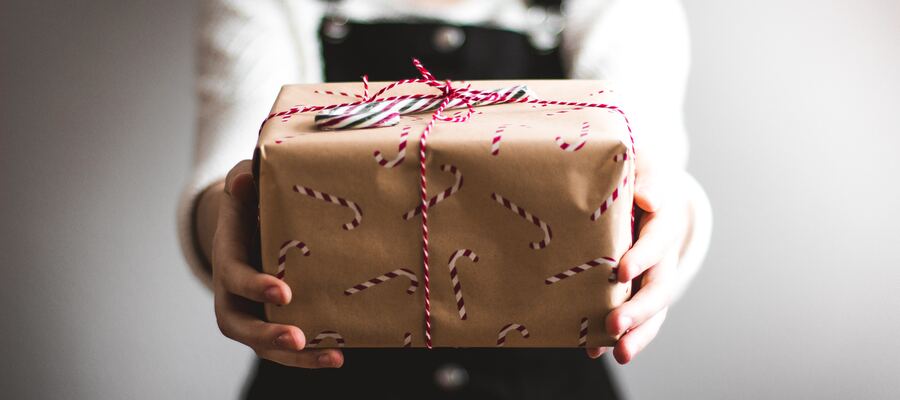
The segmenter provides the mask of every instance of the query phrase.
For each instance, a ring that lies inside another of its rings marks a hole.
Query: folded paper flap
[[[603,103],[611,104],[615,102],[614,93],[609,82],[592,80],[526,80],[522,81],[470,81],[472,90],[483,90],[487,91],[515,86],[526,87],[529,92],[539,94],[541,99],[553,100],[562,99],[569,101]],[[283,86],[272,109],[272,113],[306,105],[325,105],[346,103],[361,100],[350,96],[362,93],[361,83],[342,83],[314,84],[296,84]],[[332,131],[324,131],[316,128],[316,112],[294,114],[284,119],[275,118],[266,123],[258,138],[258,144],[281,142],[298,136],[317,135],[332,135]],[[546,114],[557,113],[564,114],[573,110],[584,110],[584,108],[569,106],[507,103],[478,107],[474,115],[464,124],[477,124],[489,110],[491,114],[500,112],[515,114],[509,117],[513,119],[527,118],[537,111],[541,111]],[[421,94],[440,95],[440,90],[421,84],[412,84],[394,87],[386,94],[393,95],[404,95]],[[415,114],[403,116],[398,127],[413,126],[411,133],[415,139],[428,122],[428,111]],[[609,125],[623,130],[614,134],[621,135],[625,130],[625,124],[620,115],[614,117],[619,120]],[[388,85],[390,82],[372,82],[370,91],[375,91]],[[615,114],[612,110],[598,110],[593,113]],[[441,130],[440,126],[448,123],[439,122],[436,130]],[[452,115],[454,111],[444,113]],[[462,109],[454,112],[463,113]]]
[[[429,196],[434,203],[429,210],[432,297],[435,346],[494,347],[501,343],[508,347],[568,347],[611,344],[614,339],[603,333],[603,316],[626,298],[628,285],[607,282],[613,264],[595,260],[607,257],[617,260],[629,248],[631,192],[623,182],[634,180],[627,154],[630,143],[622,117],[606,110],[524,104],[508,104],[477,108],[475,116],[463,123],[438,122],[430,137],[428,165]],[[314,112],[268,123],[260,134],[260,215],[262,230],[263,271],[275,274],[285,269],[284,279],[295,293],[290,306],[266,308],[270,320],[299,325],[318,346],[392,347],[423,346],[423,289],[410,276],[422,282],[418,190],[417,136],[428,122],[428,115],[404,115],[398,127],[322,132],[314,126]],[[543,98],[611,103],[605,84],[597,81],[523,81]],[[333,104],[346,100],[344,96],[315,93],[324,90],[361,92],[360,84],[286,85],[276,104],[276,110],[299,104]],[[509,81],[472,82],[472,87],[487,90],[511,85]],[[438,92],[426,85],[396,87],[397,93]],[[582,271],[576,276],[564,275],[575,267]],[[603,206],[606,210],[598,218],[591,217]],[[465,319],[461,316],[460,298],[465,306]],[[617,201],[609,201],[618,189]]]

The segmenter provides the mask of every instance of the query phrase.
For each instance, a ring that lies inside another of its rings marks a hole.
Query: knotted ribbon
[[[432,110],[431,118],[419,137],[420,197],[422,239],[425,333],[425,346],[432,349],[432,335],[430,289],[427,179],[426,165],[428,136],[438,121],[458,123],[468,121],[474,114],[474,107],[496,104],[516,103],[569,106],[583,108],[599,108],[614,111],[624,118],[631,142],[631,156],[635,155],[633,135],[628,118],[620,108],[611,104],[546,100],[541,100],[524,86],[515,86],[510,88],[487,91],[471,89],[471,84],[456,88],[450,80],[439,81],[416,59],[412,59],[413,64],[420,74],[421,78],[406,79],[391,83],[369,96],[368,76],[363,76],[363,95],[340,92],[324,92],[359,99],[353,102],[329,105],[316,105],[298,106],[271,114],[263,121],[263,125],[273,118],[289,119],[292,115],[309,112],[320,112],[315,117],[317,126],[321,129],[339,129],[380,127],[396,125],[402,114]],[[417,94],[380,97],[395,87],[409,84],[425,84],[439,90],[440,94]],[[458,113],[448,116],[443,113],[446,109],[466,107],[465,114]],[[418,105],[410,100],[422,101]]]

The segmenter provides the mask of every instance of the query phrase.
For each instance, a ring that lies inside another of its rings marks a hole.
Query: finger
[[[259,302],[265,302],[277,304],[288,304],[291,299],[291,290],[287,284],[271,275],[262,273],[248,263],[249,254],[250,232],[254,232],[255,228],[252,215],[241,207],[236,200],[226,196],[222,204],[214,241],[213,252],[213,278],[217,281],[221,281],[228,292]]]
[[[592,348],[587,348],[586,351],[588,356],[592,359],[597,359],[609,350],[609,347],[596,347]]]
[[[277,349],[295,351],[303,350],[306,345],[306,339],[304,333],[296,326],[266,322],[250,312],[254,303],[236,296],[221,292],[224,288],[218,287],[215,299],[215,309],[217,322],[221,332],[227,337],[244,344],[258,351],[270,349]]]
[[[670,195],[671,189],[671,180],[662,168],[650,165],[641,165],[640,162],[636,171],[634,200],[637,205],[642,209],[649,212],[654,212],[662,207]]]
[[[252,160],[242,160],[235,165],[228,173],[225,180],[225,191],[230,194],[236,178],[249,176],[252,178]]]
[[[214,273],[220,275],[216,278],[223,284],[226,291],[228,292],[259,303],[287,304],[291,301],[292,293],[290,288],[286,283],[272,275],[259,272],[248,264],[232,259],[220,259]]]
[[[667,313],[667,309],[663,309],[658,313],[644,323],[628,332],[619,340],[614,348],[613,353],[616,360],[621,364],[625,364],[634,359],[636,355],[642,351],[657,335],[665,319]]]
[[[256,216],[255,211],[248,208],[241,201],[230,195],[225,195],[221,202],[214,240],[214,255],[244,261],[248,260],[249,252],[249,246],[252,242],[252,236],[256,228]]]
[[[256,353],[261,357],[289,367],[310,368],[339,368],[343,365],[344,359],[342,352],[336,349],[306,350],[301,351],[277,350],[266,350]]]
[[[652,266],[660,262],[664,256],[674,248],[678,247],[677,239],[684,226],[681,222],[683,216],[679,216],[679,210],[671,208],[664,208],[656,212],[645,214],[641,222],[640,234],[632,248],[627,251],[618,264],[617,277],[620,282],[629,282]]]
[[[648,271],[644,278],[643,287],[635,293],[632,298],[610,312],[606,318],[606,328],[608,333],[612,335],[619,335],[642,324],[670,304],[674,293],[677,261],[677,252],[670,252],[669,256]]]

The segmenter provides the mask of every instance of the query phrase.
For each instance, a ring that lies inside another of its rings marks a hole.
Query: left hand
[[[621,364],[627,364],[655,338],[666,316],[668,308],[680,289],[681,281],[678,270],[679,256],[691,223],[691,207],[684,187],[683,172],[671,173],[671,169],[653,164],[647,158],[639,159],[636,167],[635,204],[644,212],[638,223],[638,240],[620,260],[618,268],[618,281],[625,283],[640,277],[639,287],[632,298],[609,313],[605,325],[610,335],[622,335],[612,349],[616,360]],[[590,358],[598,358],[610,348],[599,347],[586,349]]]

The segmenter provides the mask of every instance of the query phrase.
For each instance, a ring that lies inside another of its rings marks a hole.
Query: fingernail
[[[275,344],[278,346],[285,348],[293,348],[293,342],[291,334],[287,333],[284,333],[280,335],[275,339]]]
[[[277,286],[273,286],[266,289],[264,293],[265,297],[268,302],[275,303],[280,303],[282,302],[279,288]]]
[[[332,363],[330,355],[326,353],[327,354],[322,354],[318,356],[317,361],[321,366],[330,366]]]
[[[633,323],[633,321],[630,317],[624,316],[619,318],[619,322],[618,326],[619,328],[617,334],[621,334],[625,333],[628,329],[630,329]]]

